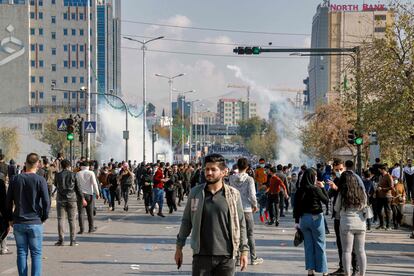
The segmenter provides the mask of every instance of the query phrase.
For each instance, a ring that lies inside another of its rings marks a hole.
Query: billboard
[[[5,113],[19,113],[26,112],[29,101],[29,77],[30,72],[29,61],[30,49],[29,47],[30,43],[29,30],[28,5],[14,5],[0,4],[0,80],[1,84],[0,93],[0,98],[8,100],[6,101],[0,101],[0,112]]]

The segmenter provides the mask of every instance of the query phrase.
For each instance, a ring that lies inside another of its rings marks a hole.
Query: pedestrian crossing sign
[[[96,133],[96,122],[94,121],[85,121],[84,124],[84,132],[87,133]]]
[[[58,119],[57,122],[57,130],[60,131],[66,131],[67,129],[67,124],[66,119]]]

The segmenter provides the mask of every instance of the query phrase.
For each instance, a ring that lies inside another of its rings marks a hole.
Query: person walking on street
[[[407,161],[407,165],[404,168],[403,172],[405,184],[406,185],[407,197],[408,200],[414,200],[414,196],[413,198],[414,192],[414,167],[412,164],[412,159],[408,159]]]
[[[5,180],[2,178],[0,178],[0,255],[12,254],[12,252],[8,249],[7,244],[7,236],[10,230],[9,221],[8,223],[7,217],[7,213],[6,196],[7,192]]]
[[[393,223],[394,229],[399,229],[400,226],[402,222],[403,214],[403,209],[406,199],[406,193],[405,189],[404,184],[397,179],[394,179],[394,188],[392,191],[392,197],[393,197],[391,205],[393,216]]]
[[[5,161],[4,158],[5,158],[4,154],[0,154],[0,178],[4,180],[7,185],[8,175],[8,166]]]
[[[343,247],[342,260],[345,276],[351,276],[352,254],[354,252],[358,261],[359,269],[359,275],[364,276],[366,269],[365,238],[366,232],[366,219],[365,212],[367,205],[367,196],[364,190],[364,187],[360,185],[359,180],[355,174],[351,171],[345,171],[341,176],[339,182],[339,193],[335,205],[335,212],[339,213],[340,219],[340,230],[342,246]]]
[[[148,215],[149,211],[149,210],[152,204],[152,179],[153,173],[150,164],[146,164],[144,169],[142,175],[143,186],[142,184],[143,196],[144,200],[145,210]]]
[[[269,171],[273,174],[270,178],[269,183],[267,204],[268,213],[269,211],[270,220],[268,224],[271,225],[274,223],[276,227],[279,226],[279,220],[280,214],[279,212],[280,208],[279,202],[280,204],[280,198],[279,193],[283,193],[284,197],[288,197],[287,189],[284,183],[279,177],[276,173],[277,171],[275,167],[271,167]]]
[[[393,180],[391,176],[388,172],[386,165],[380,165],[379,170],[381,175],[380,176],[378,186],[376,190],[377,206],[378,210],[377,211],[379,218],[380,224],[376,229],[381,229],[390,230],[391,207],[392,197],[392,191],[394,187]],[[382,213],[383,208],[385,215],[385,229],[384,226],[384,217]]]
[[[161,162],[153,177],[153,200],[152,205],[149,211],[152,216],[154,216],[154,212],[155,206],[158,202],[159,209],[157,215],[161,217],[165,217],[165,216],[162,212],[164,197],[164,183],[168,181],[169,179],[164,177],[164,169],[165,163]]]
[[[191,246],[193,250],[192,275],[213,275],[230,276],[235,274],[235,257],[240,254],[240,262],[241,270],[244,271],[247,267],[247,255],[249,251],[246,235],[246,227],[242,203],[240,193],[234,188],[229,186],[222,181],[227,172],[227,169],[224,157],[218,154],[212,154],[205,157],[205,179],[206,183],[202,183],[192,189],[185,207],[181,224],[176,243],[175,261],[179,269],[183,262],[183,254],[182,250],[185,244],[187,238],[191,233]]]
[[[111,211],[114,211],[115,209],[115,200],[119,201],[118,202],[118,205],[120,205],[120,196],[119,185],[116,171],[115,167],[109,168],[111,168],[107,178],[108,180],[110,196],[110,201],[111,199],[109,206]]]
[[[57,195],[56,199],[57,201],[56,212],[57,210],[58,230],[59,240],[54,244],[57,246],[64,246],[64,221],[63,223],[64,214],[65,212],[67,217],[69,225],[70,241],[70,246],[75,246],[79,244],[76,242],[75,229],[75,221],[77,206],[77,198],[82,201],[82,206],[85,207],[87,203],[83,196],[82,192],[76,180],[76,176],[71,170],[71,165],[69,160],[62,160],[61,165],[62,171],[57,173],[54,180],[54,184],[56,187]]]
[[[262,185],[267,183],[268,182],[266,169],[265,168],[265,160],[264,158],[260,158],[259,160],[259,164],[255,171],[255,176],[256,190],[258,190]]]
[[[277,170],[275,174],[282,180],[284,185],[285,189],[284,191],[280,190],[279,193],[279,201],[280,217],[285,217],[284,213],[285,201],[286,197],[286,193],[289,194],[288,187],[288,182],[287,177],[283,170],[283,166],[280,164],[278,164],[276,168]]]
[[[26,172],[16,176],[10,180],[6,201],[7,209],[7,216],[8,220],[13,227],[17,251],[17,267],[19,276],[24,276],[28,275],[27,257],[30,249],[31,261],[31,276],[42,276],[42,252],[43,230],[43,223],[48,219],[50,207],[50,200],[46,180],[42,177],[36,174],[39,162],[39,155],[35,153],[29,153],[26,158]]]
[[[81,164],[81,170],[76,175],[76,180],[82,190],[83,196],[87,203],[88,204],[84,207],[81,198],[78,198],[78,217],[80,228],[79,234],[83,234],[85,229],[84,226],[84,213],[83,209],[85,207],[88,220],[89,230],[88,232],[91,233],[96,232],[97,228],[94,225],[94,218],[93,213],[94,209],[95,195],[99,199],[100,195],[99,190],[94,172],[89,170],[88,162],[84,160]]]
[[[128,203],[129,195],[129,191],[133,184],[133,178],[134,176],[132,172],[130,171],[128,163],[124,162],[126,163],[123,163],[122,168],[119,174],[118,179],[119,184],[120,182],[121,190],[121,195],[124,201],[124,211],[128,211],[129,208]]]
[[[263,263],[263,259],[257,257],[256,252],[255,246],[254,229],[254,214],[258,209],[258,205],[255,192],[255,186],[254,179],[247,174],[248,162],[246,158],[240,158],[237,162],[237,166],[239,173],[230,176],[229,179],[230,185],[239,191],[241,197],[246,225],[247,238],[250,251],[250,257],[252,265],[257,265]]]
[[[174,164],[172,167],[172,172],[171,170],[169,179],[165,184],[165,191],[166,195],[167,205],[169,209],[169,213],[172,215],[173,211],[177,211],[176,197],[177,193],[177,188],[181,179],[179,173],[178,175],[178,170],[177,165]]]
[[[324,276],[328,275],[327,259],[326,254],[326,244],[325,229],[322,204],[326,204],[329,200],[327,193],[322,182],[317,181],[316,172],[314,169],[307,169],[303,174],[299,189],[296,193],[296,202],[294,210],[294,215],[296,226],[296,228],[300,228],[303,233],[304,238],[305,258],[306,270],[308,270],[308,275],[314,275],[314,272],[323,273]]]

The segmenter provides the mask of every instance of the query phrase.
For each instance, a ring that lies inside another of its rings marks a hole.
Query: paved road
[[[183,207],[176,213],[163,218],[146,215],[141,201],[133,199],[130,206],[130,210],[127,214],[120,208],[114,212],[110,212],[102,206],[102,201],[98,202],[97,224],[99,228],[97,233],[79,236],[77,240],[81,244],[77,247],[57,247],[53,245],[57,239],[57,231],[56,214],[54,210],[51,215],[51,219],[45,224],[43,275],[101,275],[191,275],[191,251],[187,245],[184,251],[184,264],[178,272],[173,260],[175,248],[175,237],[178,231]],[[294,234],[292,218],[283,218],[279,227],[263,225],[257,220],[256,234],[257,254],[266,261],[261,265],[248,267],[248,272],[237,275],[305,275],[303,247],[294,248],[292,240]],[[387,232],[377,230],[367,234],[368,275],[376,276],[387,275],[399,275],[403,276],[414,275],[414,249],[413,240],[408,239],[408,229]],[[15,255],[0,256],[0,275],[16,275]],[[328,239],[328,258],[330,271],[336,270],[338,261],[334,234],[329,234]],[[9,238],[10,249],[15,252],[14,240]]]

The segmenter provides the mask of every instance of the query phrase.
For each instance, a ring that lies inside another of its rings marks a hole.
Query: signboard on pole
[[[67,131],[67,120],[65,119],[57,119],[57,130],[60,131]]]
[[[96,122],[94,121],[85,121],[84,124],[84,132],[87,133],[96,133]]]

